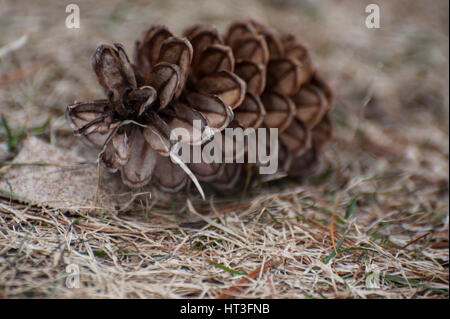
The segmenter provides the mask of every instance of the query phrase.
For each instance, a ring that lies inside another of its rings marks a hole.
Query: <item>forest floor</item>
[[[64,3],[46,1],[22,2],[8,0],[0,2],[0,111],[2,118],[0,129],[0,298],[212,298],[223,297],[254,298],[449,298],[449,74],[448,1],[380,1],[381,29],[368,29],[365,25],[367,1],[205,1],[181,0],[138,2],[129,5],[116,1],[79,1],[81,29],[66,29],[64,22],[67,16]],[[301,184],[285,181],[266,186],[247,189],[245,193],[228,195],[208,193],[208,199],[203,202],[194,188],[175,195],[167,195],[150,186],[136,193],[122,186],[116,176],[106,176],[101,180],[99,192],[95,155],[74,136],[64,117],[65,108],[76,100],[82,101],[104,97],[90,65],[92,53],[100,43],[121,42],[130,53],[135,39],[151,24],[166,24],[177,34],[193,23],[215,24],[222,31],[232,19],[253,17],[280,30],[298,33],[312,48],[312,56],[322,74],[335,86],[338,94],[332,115],[335,129],[332,141],[328,143],[319,172]]]

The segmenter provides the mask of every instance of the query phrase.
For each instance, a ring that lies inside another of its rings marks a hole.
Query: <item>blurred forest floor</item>
[[[373,1],[254,1],[203,1],[183,0],[122,2],[118,1],[76,1],[80,8],[81,29],[67,29],[65,7],[69,2],[1,0],[0,8],[0,169],[0,297],[67,298],[211,298],[229,296],[244,298],[448,298],[449,260],[449,34],[448,1],[377,1],[381,10],[381,29],[367,29],[365,7]],[[313,58],[322,74],[337,88],[338,96],[332,116],[335,124],[334,138],[327,146],[324,162],[319,172],[301,186],[285,181],[266,187],[248,190],[246,194],[210,197],[208,201],[201,201],[195,189],[171,197],[150,187],[137,194],[125,189],[117,198],[123,198],[127,205],[91,210],[77,199],[95,193],[97,178],[92,154],[71,131],[64,117],[66,106],[76,101],[104,98],[90,65],[93,52],[100,43],[122,42],[130,55],[136,38],[152,24],[166,24],[176,35],[193,23],[213,24],[223,31],[232,19],[253,17],[282,31],[295,32],[311,46]],[[71,288],[66,282],[68,271],[74,267],[79,270],[80,288]]]

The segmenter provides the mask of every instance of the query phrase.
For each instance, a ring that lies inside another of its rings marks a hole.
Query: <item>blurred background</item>
[[[310,1],[306,0],[196,1],[189,0],[147,1],[75,1],[19,1],[1,0],[0,5],[0,45],[3,49],[0,58],[0,109],[11,127],[39,127],[50,118],[54,130],[67,128],[63,116],[66,106],[74,102],[103,97],[90,66],[91,57],[98,44],[121,42],[132,57],[133,42],[152,24],[166,24],[179,36],[183,29],[194,23],[215,24],[223,33],[232,19],[252,17],[272,26],[280,31],[294,32],[310,45],[313,57],[319,69],[337,89],[338,93],[334,116],[341,125],[365,135],[357,130],[363,119],[380,126],[383,137],[369,136],[377,144],[388,144],[392,131],[399,135],[407,148],[409,138],[421,147],[411,150],[411,156],[419,156],[414,151],[437,150],[448,154],[448,112],[449,108],[448,73],[448,0],[427,2],[412,0],[376,1],[380,8],[381,29],[368,29],[365,25],[366,15],[365,8],[372,1]],[[67,15],[65,8],[72,2],[80,7],[80,29],[69,29],[64,25]],[[54,143],[65,143],[61,138]]]
[[[311,246],[309,235],[295,241],[299,246],[300,255],[290,259],[284,266],[293,277],[286,278],[286,272],[274,272],[273,282],[279,294],[265,291],[264,296],[299,298],[306,291],[316,297],[317,277],[305,275],[313,269],[301,257],[310,249],[310,259],[321,267],[322,293],[329,297],[357,296],[408,297],[448,297],[449,79],[449,6],[448,0],[358,0],[262,0],[196,1],[192,0],[130,1],[44,1],[0,0],[0,166],[19,152],[24,138],[34,134],[64,151],[81,149],[81,141],[73,135],[64,117],[65,108],[74,102],[105,98],[91,68],[91,58],[97,46],[103,43],[122,43],[131,57],[134,42],[151,24],[165,24],[177,35],[194,23],[215,24],[222,33],[233,19],[252,17],[279,30],[295,33],[310,46],[313,59],[321,74],[335,87],[338,94],[332,114],[335,130],[333,138],[327,147],[321,172],[303,184],[315,204],[302,202],[303,190],[289,198],[262,192],[260,205],[271,205],[272,213],[263,223],[258,207],[250,214],[236,216],[258,222],[256,234],[275,233],[273,256],[284,256],[288,252],[277,227],[288,225],[287,212],[297,212],[301,217],[314,219],[304,229],[317,232],[323,247]],[[333,224],[335,213],[343,219],[354,215],[359,227],[351,230],[356,242],[370,241],[374,250],[386,250],[374,259],[380,270],[392,276],[383,283],[385,290],[364,289],[365,274],[358,250],[341,254],[332,269],[363,290],[352,290],[342,283],[332,289],[327,279],[330,272],[320,261],[333,248],[326,229],[334,227],[343,235],[346,223]],[[209,296],[204,287],[214,287],[214,282],[205,284],[212,272],[208,254],[192,258],[190,249],[178,252],[180,265],[175,265],[182,283],[196,281],[186,291],[201,296]],[[9,217],[13,207],[6,206],[4,216],[13,226],[1,226],[8,235],[0,245],[6,247],[3,251],[22,250],[25,230],[14,231],[22,222]],[[115,289],[117,272],[102,270],[102,276],[108,274],[104,296],[132,296],[139,291],[140,296],[152,296],[141,283],[139,275],[127,294]],[[169,270],[166,277],[148,276],[144,279],[164,290],[159,296],[194,296],[171,286],[165,292],[164,283],[176,281]],[[156,213],[136,229],[158,232],[174,224],[171,208],[166,210],[160,229]],[[376,2],[380,9],[380,29],[366,28],[366,5]],[[68,29],[65,24],[68,14],[64,11],[69,3],[78,4],[80,11],[80,29]],[[174,226],[173,233],[163,237],[168,248],[177,250],[185,241],[185,233]],[[127,221],[105,214],[107,221],[118,228],[144,218],[140,212]],[[53,226],[44,228],[29,235],[40,237],[42,250],[47,247]],[[247,240],[243,253],[262,254],[257,240]],[[35,270],[36,277],[20,283],[9,281],[10,292],[22,285],[26,290],[32,280],[39,281],[41,272]],[[105,234],[97,243],[99,247],[115,238]],[[218,244],[215,256],[235,256],[229,251],[222,251]],[[301,275],[308,288],[299,289],[295,284]],[[256,265],[247,260],[238,267],[253,269]],[[187,262],[184,258],[196,263],[196,268],[182,268]],[[233,280],[232,274],[224,280],[219,272],[218,278],[228,284]],[[39,294],[54,285],[36,287]],[[37,264],[29,253],[30,267],[35,269]],[[16,275],[14,266],[9,269],[14,280]],[[236,224],[235,232],[242,231],[240,222]],[[167,259],[167,270],[171,267],[173,259]],[[99,296],[97,289],[87,296]],[[75,231],[67,221],[68,232]],[[41,258],[50,262],[59,258]],[[345,258],[352,258],[351,268]],[[92,288],[98,284],[94,275]],[[12,204],[8,196],[4,205]],[[97,218],[89,223],[100,223]],[[319,205],[330,208],[320,210]]]

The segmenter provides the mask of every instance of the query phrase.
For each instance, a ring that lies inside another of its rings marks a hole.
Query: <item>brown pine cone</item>
[[[323,145],[330,138],[332,129],[328,114],[333,102],[333,91],[324,80],[319,77],[310,57],[308,48],[291,35],[280,35],[275,31],[252,20],[235,22],[230,25],[225,36],[221,37],[215,28],[195,24],[184,32],[185,39],[176,37],[164,26],[152,26],[135,45],[134,64],[130,63],[124,50],[120,44],[99,46],[93,58],[93,68],[108,99],[73,104],[67,108],[67,117],[75,131],[91,144],[102,150],[98,159],[108,171],[113,172],[120,170],[123,182],[132,187],[142,187],[153,178],[154,182],[166,191],[177,191],[187,183],[186,165],[179,166],[173,162],[171,133],[178,128],[185,128],[187,133],[177,138],[182,142],[187,143],[193,148],[205,148],[213,133],[223,140],[227,138],[223,132],[224,128],[277,128],[279,133],[278,172],[262,179],[268,180],[288,175],[292,177],[301,178],[311,173],[316,165]],[[234,143],[232,151],[222,153],[221,163],[192,163],[187,165],[199,181],[211,183],[215,188],[225,190],[234,188],[241,179],[242,175],[256,165],[245,163],[248,145]],[[235,163],[223,163],[227,156],[233,159]],[[200,127],[193,127],[193,120],[200,121]]]
[[[177,191],[186,184],[187,178],[185,171],[171,160],[173,143],[170,139],[170,134],[174,129],[182,127],[188,130],[187,136],[178,137],[181,141],[194,145],[200,145],[210,136],[201,133],[220,131],[228,126],[233,117],[232,109],[243,103],[246,83],[233,73],[234,59],[230,48],[224,45],[215,29],[197,26],[190,29],[187,35],[189,39],[176,37],[164,26],[152,26],[136,44],[134,57],[135,63],[131,64],[121,44],[100,46],[94,55],[92,65],[100,84],[103,88],[107,99],[74,104],[67,108],[66,117],[77,134],[81,135],[85,141],[102,150],[99,156],[100,163],[110,172],[120,171],[123,182],[132,187],[143,187],[153,178],[154,182],[167,191]],[[200,127],[193,127],[193,120],[197,120],[201,123]]]

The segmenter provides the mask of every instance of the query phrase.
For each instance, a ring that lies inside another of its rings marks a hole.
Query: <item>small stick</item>
[[[227,299],[232,298],[234,294],[245,291],[245,288],[241,286],[249,283],[254,279],[260,275],[266,272],[271,268],[279,266],[281,264],[281,260],[275,262],[271,261],[266,262],[263,267],[262,265],[261,265],[251,272],[249,274],[238,281],[237,284],[230,287],[221,293],[217,298],[218,299]]]

